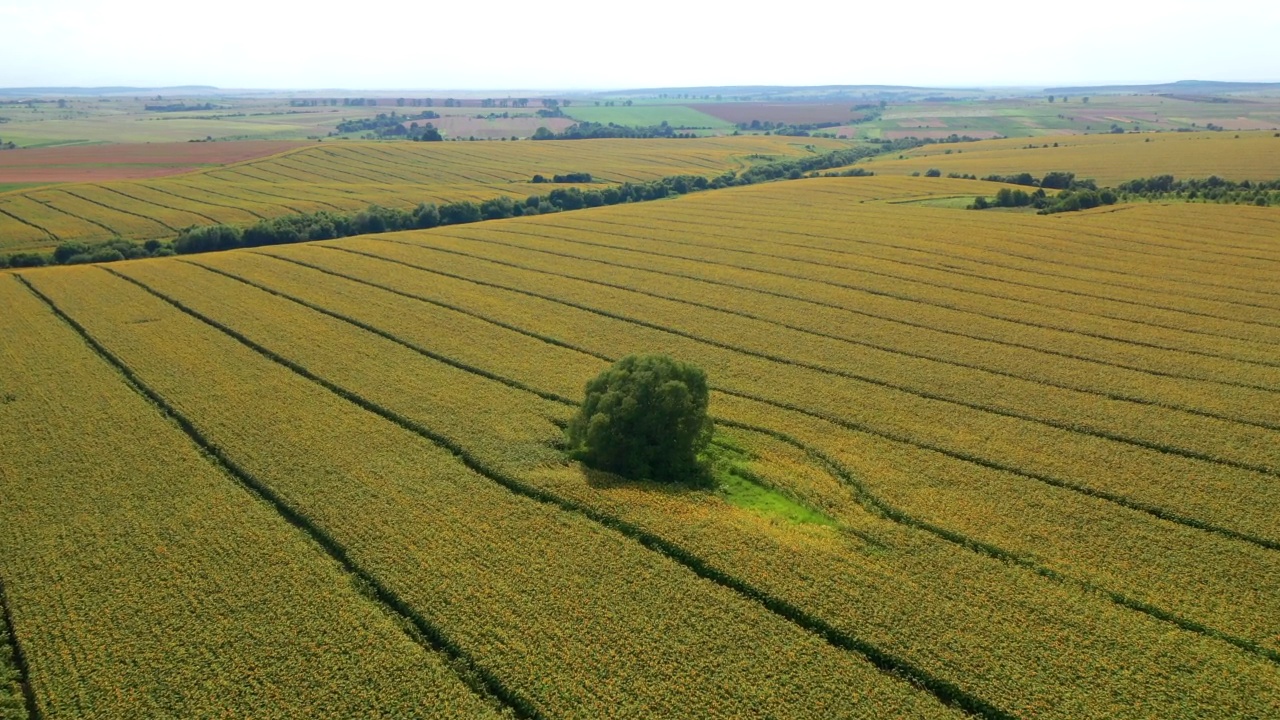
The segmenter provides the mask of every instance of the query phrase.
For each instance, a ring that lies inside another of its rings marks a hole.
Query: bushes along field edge
[[[644,183],[628,183],[596,189],[562,188],[517,201],[505,195],[481,202],[461,201],[439,205],[421,203],[411,211],[373,206],[361,211],[346,213],[324,211],[283,216],[259,222],[246,228],[225,224],[189,227],[171,242],[152,239],[141,243],[117,237],[101,243],[65,242],[51,254],[17,253],[0,257],[0,269],[65,264],[95,263],[310,241],[466,223],[660,199],[690,192],[804,177],[820,171],[843,167],[877,154],[900,151],[937,141],[912,139],[873,144],[813,156],[757,164],[740,172],[727,171],[713,178],[697,175],[675,175]],[[872,174],[858,168],[838,173],[843,176]]]

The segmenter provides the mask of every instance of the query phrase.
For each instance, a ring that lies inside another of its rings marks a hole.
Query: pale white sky
[[[585,89],[748,84],[899,84],[935,86],[1110,84],[1180,80],[1280,81],[1280,3],[1275,0],[1105,0],[1001,2],[816,0],[809,2],[552,2],[532,0],[378,0],[334,3],[230,0],[197,3],[167,0],[0,0],[0,87],[203,84],[229,88],[484,89]]]

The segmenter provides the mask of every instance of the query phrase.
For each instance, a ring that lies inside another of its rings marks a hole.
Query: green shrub
[[[711,439],[713,426],[707,415],[709,394],[706,374],[700,367],[661,355],[631,355],[620,360],[587,384],[585,401],[568,428],[570,449],[574,456],[590,466],[631,478],[697,484],[710,483],[710,474],[698,458]]]

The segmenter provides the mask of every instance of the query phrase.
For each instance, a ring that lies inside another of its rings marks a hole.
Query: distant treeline
[[[851,165],[855,161],[884,152],[898,152],[923,143],[894,141],[806,157],[762,163],[740,172],[728,171],[714,178],[692,175],[672,176],[644,183],[629,183],[597,189],[561,188],[520,201],[504,196],[480,202],[462,201],[438,206],[422,202],[413,211],[373,206],[355,213],[318,212],[284,216],[259,222],[246,228],[222,224],[187,228],[172,242],[153,240],[139,243],[119,238],[96,244],[65,242],[51,254],[21,253],[0,257],[0,268],[103,262],[330,239],[357,235],[543,214],[624,203],[654,200],[698,191],[797,178]],[[828,175],[871,175],[859,167]],[[585,173],[572,173],[562,176],[590,177]]]
[[[144,106],[146,111],[157,112],[173,112],[196,111],[207,111],[215,109],[215,105],[208,103],[190,105],[181,102],[169,104],[149,104]]]
[[[434,111],[428,110],[420,113],[407,115],[398,115],[394,110],[390,114],[380,113],[376,117],[345,120],[337,124],[336,129],[338,133],[371,132],[378,137],[404,137],[410,135],[411,128],[406,128],[402,123],[419,120],[439,119],[440,115]],[[417,129],[415,124],[412,129]]]
[[[573,140],[619,138],[692,138],[698,136],[691,132],[683,132],[663,120],[660,124],[648,126],[628,126],[611,123],[579,122],[558,133],[552,131],[545,127],[539,127],[532,137],[533,140]]]
[[[1162,175],[1144,179],[1131,180],[1119,184],[1116,189],[1124,200],[1172,198],[1229,204],[1250,204],[1259,206],[1280,205],[1280,180],[1264,181],[1229,181],[1213,175],[1205,179],[1176,180],[1172,175]]]
[[[549,180],[544,176],[540,174],[535,174],[531,179],[531,183],[538,184],[550,182],[555,183],[588,183],[592,182],[592,177],[590,173],[580,172],[571,172],[573,173],[556,174]]]
[[[1042,214],[1077,211],[1122,202],[1171,198],[1187,201],[1209,202],[1223,204],[1245,204],[1259,206],[1280,205],[1280,180],[1264,181],[1231,181],[1214,176],[1204,179],[1177,180],[1170,174],[1126,181],[1114,187],[1098,188],[1093,180],[1078,180],[1070,172],[1052,172],[1039,179],[1028,173],[1009,175],[989,175],[982,180],[1038,188],[1030,192],[1014,188],[1002,188],[993,199],[979,196],[969,208],[979,210],[994,207],[1035,207]],[[1045,188],[1062,190],[1056,195],[1048,197]]]
[[[741,122],[736,124],[737,129],[741,131],[756,131],[769,132],[773,134],[788,136],[799,136],[803,133],[807,134],[812,131],[844,125],[848,123],[834,121],[813,123],[788,123],[768,121],[753,120],[749,122]]]

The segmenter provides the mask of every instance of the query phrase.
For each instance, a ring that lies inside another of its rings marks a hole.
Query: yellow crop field
[[[4,346],[5,379],[0,390],[0,447],[5,448],[0,531],[0,571],[31,674],[30,685],[45,717],[100,716],[292,715],[284,706],[263,707],[255,684],[269,685],[278,696],[305,695],[334,715],[362,715],[376,708],[390,716],[413,717],[427,710],[463,717],[488,715],[487,706],[448,669],[445,658],[402,632],[378,604],[363,596],[349,575],[274,511],[203,458],[198,447],[135,391],[38,297],[10,276],[0,286],[5,312],[0,330],[24,341]],[[289,637],[286,653],[271,650],[278,637]],[[246,684],[248,667],[256,678]]]
[[[947,208],[936,199],[990,194],[990,182],[908,176],[915,165],[978,174],[1067,169],[1103,182],[1129,158],[1122,179],[1159,172],[1260,178],[1277,138],[1216,133],[1070,138],[1051,148],[945,144],[870,163],[877,177],[808,178],[715,190],[663,200],[326,241],[0,275],[0,356],[9,372],[0,377],[0,575],[24,692],[44,716],[239,715],[256,699],[282,714],[615,717],[1263,718],[1280,715],[1280,209],[1157,202],[1054,215]],[[200,219],[238,223],[293,212],[534,193],[533,173],[587,172],[610,184],[687,172],[714,175],[755,155],[808,153],[785,137],[700,139],[579,143],[328,143],[181,177],[0,194],[0,207],[53,234],[84,217],[123,233]],[[706,368],[719,462],[733,462],[746,489],[672,486],[596,472],[565,454],[565,430],[589,379],[629,353],[663,352]],[[1053,164],[1000,165],[1032,156]]]
[[[399,143],[341,142],[306,146],[264,158],[169,177],[64,185],[0,193],[0,252],[45,250],[65,241],[96,242],[117,236],[133,240],[172,239],[182,227],[220,223],[251,224],[255,219],[322,210],[353,211],[375,204],[408,209],[422,202],[481,201],[502,195],[520,199],[548,189],[531,183],[533,176],[585,172],[591,174],[594,182],[615,184],[681,174],[711,176],[747,167],[754,159],[795,157],[847,147],[849,143],[815,138],[745,136],[689,139],[458,143]]]
[[[538,715],[588,714],[671,715],[693,706],[706,716],[738,717],[765,708],[772,714],[801,717],[909,715],[931,717],[950,714],[938,700],[880,672],[862,656],[838,649],[726,587],[701,579],[686,567],[587,517],[511,492],[437,442],[377,414],[292,367],[265,357],[241,341],[127,280],[96,268],[32,275],[31,283],[123,363],[181,416],[191,418],[197,432],[339,546],[356,566],[367,568],[396,597],[493,681],[511,708]],[[399,372],[346,355],[347,368]],[[318,315],[300,334],[337,323]],[[214,284],[235,282],[178,265]],[[612,569],[607,575],[593,572],[603,557]],[[549,552],[530,556],[528,548],[544,542]],[[712,675],[724,678],[711,686],[698,680]],[[149,269],[128,268],[128,278]],[[270,314],[250,313],[270,322]]]
[[[1012,138],[927,146],[907,152],[902,160],[894,156],[874,158],[864,162],[868,169],[881,174],[899,174],[924,173],[933,167],[944,173],[971,174],[980,177],[1028,172],[1038,177],[1053,171],[1071,171],[1081,178],[1091,178],[1102,184],[1114,184],[1128,180],[1166,174],[1181,178],[1204,178],[1214,175],[1230,180],[1273,180],[1280,176],[1280,138],[1272,131],[1243,131],[1239,132],[1193,132],[1131,133],[1051,136],[1036,138]]]

